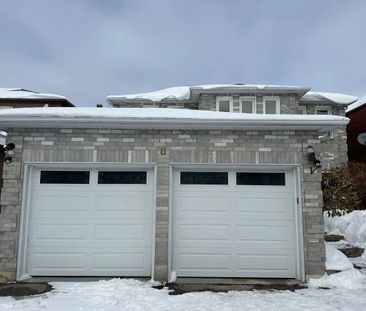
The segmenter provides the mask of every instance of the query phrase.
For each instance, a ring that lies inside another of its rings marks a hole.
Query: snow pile
[[[358,98],[354,96],[344,94],[325,92],[312,92],[310,91],[305,94],[301,99],[313,101],[318,101],[329,100],[337,104],[350,104],[356,101],[357,101]]]
[[[326,261],[325,266],[326,264],[326,270],[336,270],[341,271],[353,269],[353,265],[349,259],[340,251],[333,246],[329,244],[326,244]]]
[[[202,311],[206,310],[219,311],[241,311],[280,310],[284,311],[297,310],[364,310],[366,303],[366,297],[364,289],[356,289],[349,291],[334,289],[325,291],[312,288],[294,291],[246,291],[240,292],[234,291],[226,293],[200,292],[174,296],[170,296],[167,289],[158,290],[151,288],[152,283],[125,279],[114,279],[107,281],[77,283],[73,282],[53,283],[55,290],[47,294],[15,300],[9,297],[0,297],[0,311],[37,311],[41,310],[48,311],[119,311],[123,310],[146,311],[154,310],[165,311]]]
[[[364,247],[366,246],[366,210],[363,211],[357,210],[342,216],[330,217],[324,215],[325,231],[330,234],[339,234],[344,236],[346,241],[354,245]]]
[[[324,287],[337,288],[350,289],[348,290],[355,289],[366,289],[366,275],[357,270],[353,268],[352,269],[329,275],[325,274],[322,278],[318,279],[310,279],[308,283],[309,287]]]
[[[366,105],[366,93],[362,98],[348,106],[346,110],[346,113],[348,113],[364,105]]]
[[[7,99],[15,99],[19,98],[24,99],[67,99],[64,97],[59,95],[43,93],[40,93],[33,91],[20,88],[0,88],[0,98]]]

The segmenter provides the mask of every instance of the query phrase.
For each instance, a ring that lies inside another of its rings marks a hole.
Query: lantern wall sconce
[[[161,145],[163,146],[160,146],[160,155],[166,155],[167,151],[167,149],[165,145]]]
[[[319,159],[317,159],[315,154],[313,146],[308,146],[307,148],[308,160],[313,166],[310,167],[310,171],[312,175],[315,171],[316,171],[321,168],[321,164]]]
[[[5,163],[10,164],[14,155],[15,144],[11,143],[10,143],[3,145],[3,147],[4,159]]]

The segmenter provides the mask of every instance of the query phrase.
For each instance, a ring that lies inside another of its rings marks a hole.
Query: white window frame
[[[332,130],[326,133],[317,137],[320,139],[329,140],[333,140],[334,138],[334,130]],[[329,107],[325,107],[317,106],[319,107],[315,107],[315,115],[319,115],[317,113],[317,111],[322,110],[327,111],[327,115],[331,115],[331,108]],[[320,115],[322,115],[321,113]]]
[[[233,112],[233,97],[231,96],[220,96],[216,97],[216,111],[220,111],[219,109],[219,105],[220,101],[229,101],[230,103],[230,105],[229,112]]]
[[[252,101],[252,113],[255,114],[256,114],[256,96],[240,96],[239,99],[239,112],[242,113],[242,101],[250,101],[248,100]]]
[[[322,110],[327,111],[327,115],[330,115],[331,113],[331,111],[329,107],[316,107],[315,110],[315,115],[319,115],[317,113],[317,111]]]
[[[276,102],[276,114],[280,114],[280,97],[278,96],[263,96],[263,114],[267,114],[266,111],[266,100],[275,100]]]
[[[302,114],[306,115],[307,113],[306,106],[298,106],[298,110],[302,110],[304,112]]]

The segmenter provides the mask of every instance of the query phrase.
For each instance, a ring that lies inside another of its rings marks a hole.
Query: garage
[[[230,277],[297,278],[299,273],[300,252],[298,248],[297,207],[295,175],[294,170],[255,169],[224,170],[174,170],[174,183],[172,239],[172,269],[178,277]]]
[[[25,246],[25,270],[27,275],[35,276],[151,276],[153,235],[153,172],[149,170],[91,169],[75,168],[71,169],[49,168],[39,168],[33,167],[30,174],[27,224],[25,230],[27,238]]]

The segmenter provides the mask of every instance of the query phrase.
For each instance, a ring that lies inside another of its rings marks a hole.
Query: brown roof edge
[[[20,103],[28,106],[29,105],[36,103],[46,104],[53,103],[58,103],[60,107],[75,107],[75,105],[65,98],[0,98],[0,104],[3,103],[7,103],[11,104],[16,103]]]

